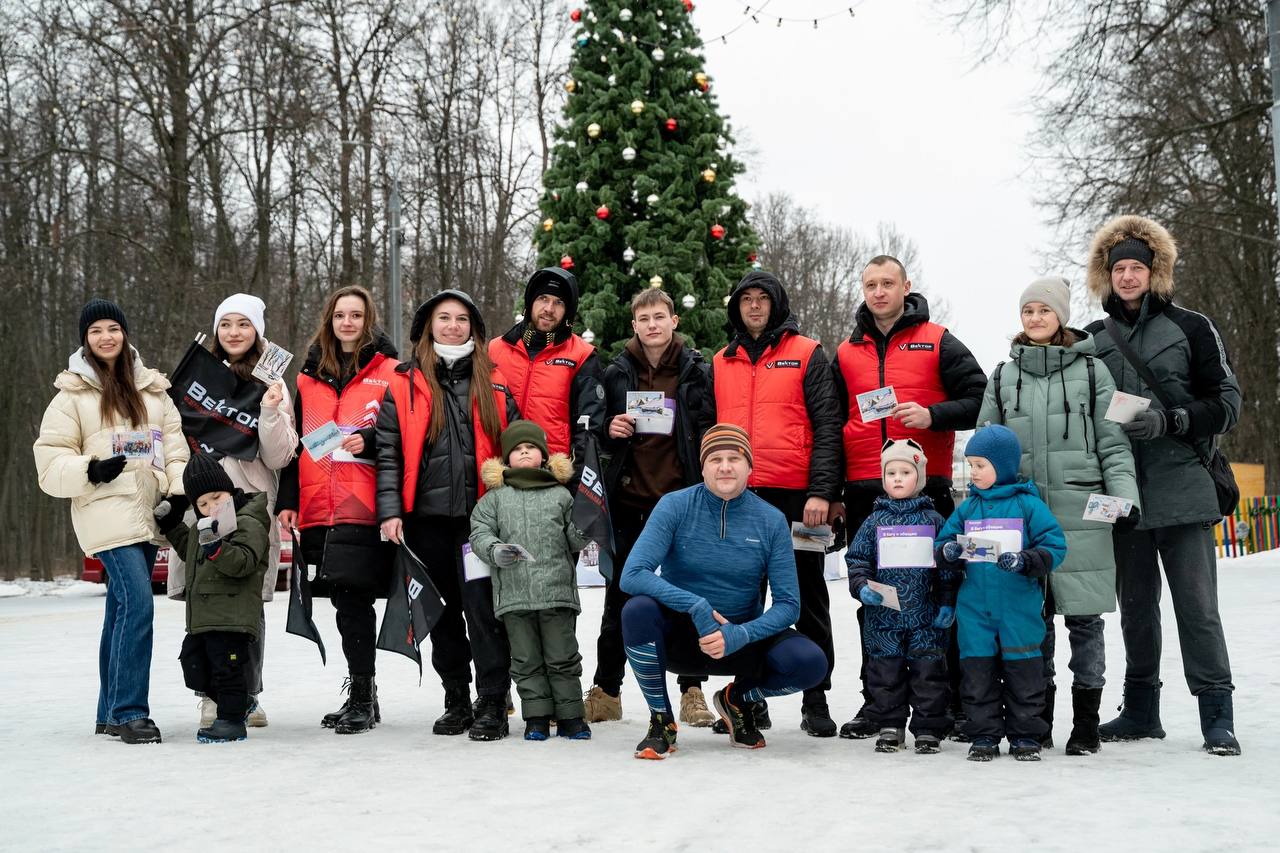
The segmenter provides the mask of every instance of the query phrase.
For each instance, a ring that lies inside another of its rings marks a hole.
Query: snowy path
[[[708,730],[681,729],[679,754],[664,763],[635,761],[629,756],[648,719],[639,692],[629,680],[624,689],[625,721],[597,725],[591,742],[526,743],[517,736],[488,745],[428,733],[443,695],[429,668],[420,688],[410,660],[380,652],[379,688],[384,724],[369,734],[343,738],[318,727],[319,716],[340,704],[341,652],[329,605],[317,602],[317,618],[331,656],[324,670],[311,643],[283,633],[285,600],[270,604],[265,703],[272,724],[241,744],[214,746],[195,742],[196,700],[183,688],[176,659],[182,636],[183,606],[158,597],[151,711],[167,739],[161,746],[131,748],[91,733],[96,695],[96,650],[103,599],[84,595],[0,597],[0,850],[178,849],[457,849],[741,849],[788,850],[819,849],[1148,850],[1275,849],[1280,831],[1280,726],[1275,708],[1280,707],[1280,553],[1224,562],[1220,567],[1222,607],[1237,684],[1236,720],[1245,755],[1235,760],[1202,754],[1195,704],[1184,688],[1172,614],[1166,603],[1164,723],[1170,737],[1159,743],[1108,745],[1093,759],[1068,759],[1056,748],[1038,765],[1002,759],[984,767],[965,762],[963,745],[948,743],[938,756],[876,755],[869,741],[813,740],[798,730],[799,698],[774,700],[767,750],[735,751]],[[853,604],[843,580],[830,583],[837,629],[836,689],[831,696],[832,713],[841,723],[857,710]],[[1104,720],[1119,701],[1123,659],[1117,615],[1107,625],[1109,684],[1104,700]],[[589,679],[603,592],[584,589],[579,635]],[[1070,717],[1069,681],[1060,679],[1057,740],[1065,743]],[[1067,640],[1060,628],[1058,672],[1066,673]]]

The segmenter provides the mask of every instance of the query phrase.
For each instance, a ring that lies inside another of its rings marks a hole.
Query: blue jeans
[[[104,619],[99,651],[100,688],[96,722],[119,725],[149,716],[149,680],[152,654],[154,605],[150,577],[158,548],[150,543],[137,543],[100,552],[96,555],[104,565],[108,579]]]

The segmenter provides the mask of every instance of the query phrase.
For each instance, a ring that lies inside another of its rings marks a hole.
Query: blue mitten
[[[1021,573],[1026,564],[1026,560],[1022,552],[1007,552],[1000,555],[997,560],[997,566],[1002,570],[1014,573]]]
[[[950,628],[955,621],[955,608],[948,605],[941,605],[932,623],[933,627],[944,630]]]
[[[859,598],[865,605],[876,606],[883,604],[883,597],[880,593],[873,590],[868,586],[863,586],[859,592]]]
[[[943,557],[947,560],[953,562],[959,560],[963,553],[963,548],[958,542],[950,541],[943,544],[941,549]]]

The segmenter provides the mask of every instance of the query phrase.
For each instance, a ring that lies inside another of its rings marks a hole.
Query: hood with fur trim
[[[502,460],[496,457],[492,457],[484,462],[481,467],[481,476],[486,489],[496,489],[505,485],[505,475],[506,467]],[[561,484],[567,484],[573,476],[573,464],[570,458],[562,453],[552,453],[548,459],[545,469]]]
[[[1177,256],[1176,242],[1168,230],[1154,221],[1137,215],[1124,215],[1112,219],[1101,227],[1092,240],[1087,261],[1087,287],[1091,294],[1104,306],[1112,293],[1109,267],[1107,261],[1111,249],[1126,239],[1135,238],[1147,243],[1154,254],[1150,278],[1151,293],[1167,300],[1173,295],[1174,285],[1173,271]]]

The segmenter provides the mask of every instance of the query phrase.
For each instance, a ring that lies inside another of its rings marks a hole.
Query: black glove
[[[153,514],[157,522],[158,527],[161,534],[167,534],[181,524],[190,503],[184,495],[171,495],[155,507]]]
[[[1136,506],[1131,508],[1130,512],[1125,516],[1117,519],[1114,526],[1116,532],[1127,533],[1135,530],[1140,520],[1140,512]]]
[[[118,454],[102,461],[94,457],[88,462],[87,475],[89,480],[93,485],[109,483],[118,477],[123,470],[127,460],[123,454]]]

